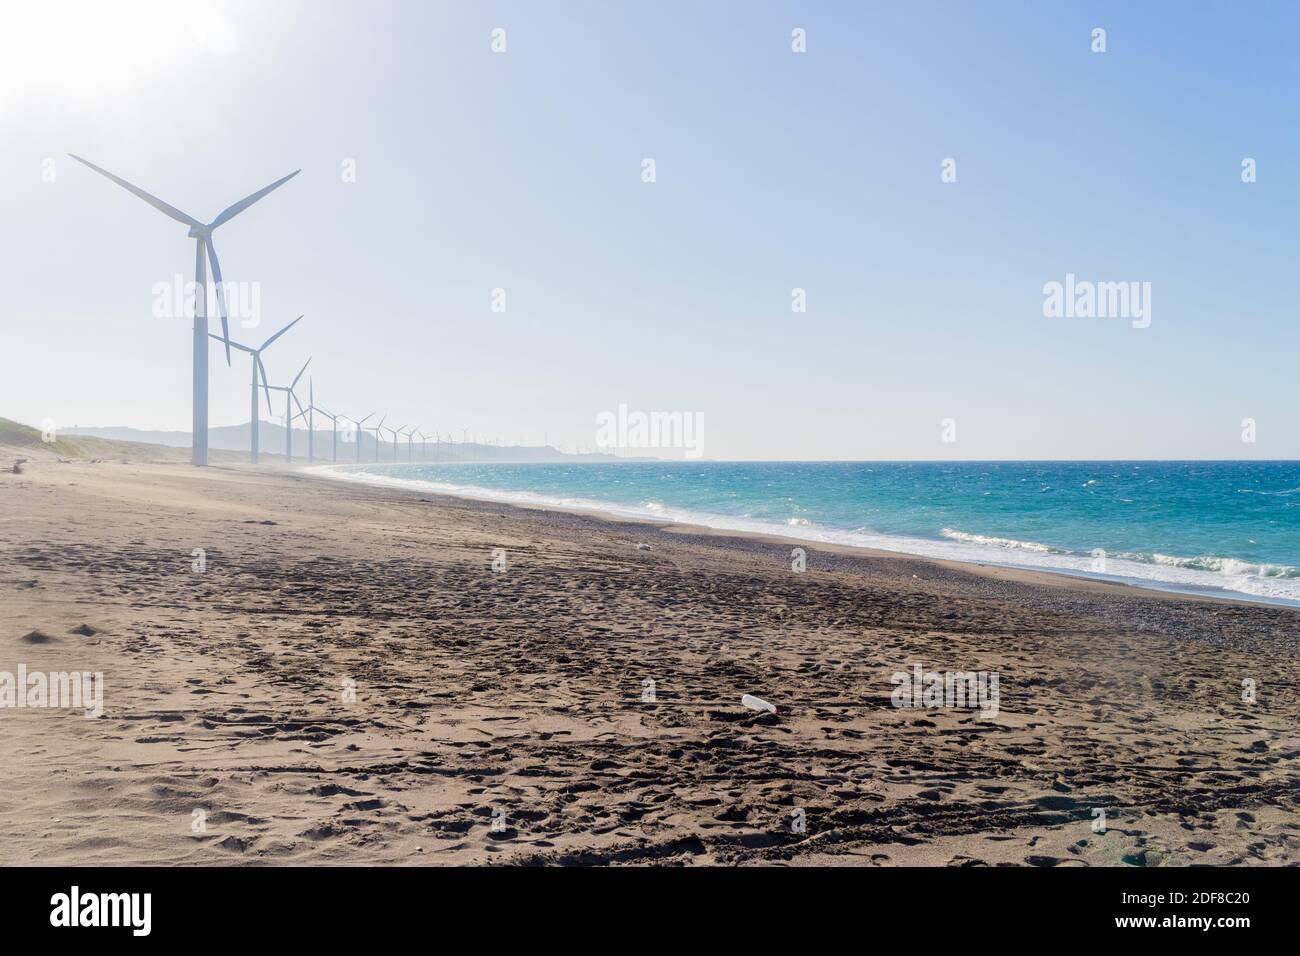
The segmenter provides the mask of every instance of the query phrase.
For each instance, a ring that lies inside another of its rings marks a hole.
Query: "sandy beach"
[[[1089,581],[807,546],[807,572],[791,571],[790,543],[364,487],[284,470],[40,459],[0,475],[0,671],[103,673],[103,714],[38,707],[0,710],[0,756],[8,776],[0,795],[0,864],[594,864],[1073,865],[1292,864],[1300,860],[1299,612],[1287,608],[1178,597]],[[968,708],[896,708],[891,674],[924,669],[997,673],[1001,697],[994,717]],[[741,706],[747,692],[776,705],[776,715]]]

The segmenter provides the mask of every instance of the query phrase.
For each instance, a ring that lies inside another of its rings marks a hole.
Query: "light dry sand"
[[[1300,860],[1297,611],[1224,602],[1181,600],[1128,589],[901,558],[810,549],[807,574],[791,573],[788,544],[521,510],[230,467],[38,461],[0,477],[0,670],[103,671],[106,713],[93,721],[64,710],[0,710],[0,863],[719,863],[1139,865],[1206,863],[1286,864]],[[933,669],[998,671],[1002,712],[992,721],[966,711],[892,708],[890,675],[917,661]],[[746,691],[778,704],[775,718],[740,707]],[[506,548],[507,570],[493,574],[491,549]],[[1108,830],[1093,832],[1093,808],[1106,808]],[[206,572],[191,571],[193,549],[206,551]],[[1244,679],[1256,681],[1258,701],[1242,702]],[[644,680],[655,680],[656,703],[642,702]],[[791,831],[798,810],[807,832]]]

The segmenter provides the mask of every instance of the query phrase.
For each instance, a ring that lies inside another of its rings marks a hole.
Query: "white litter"
[[[772,704],[749,694],[744,694],[741,699],[742,704],[750,709],[767,711],[774,714],[777,713],[777,708]]]

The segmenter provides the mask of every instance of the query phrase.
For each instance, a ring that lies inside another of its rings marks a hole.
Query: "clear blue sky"
[[[704,413],[707,458],[1298,457],[1300,118],[1300,15],[1295,4],[1056,3],[454,2],[143,3],[123,7],[45,1],[7,4],[0,16],[0,255],[5,283],[0,415],[40,423],[189,427],[190,327],[151,314],[153,284],[193,270],[193,247],[183,228],[68,158],[77,152],[202,219],[297,167],[302,175],[215,233],[227,279],[260,282],[263,326],[236,336],[257,339],[302,312],[308,318],[267,354],[273,380],[287,377],[310,353],[321,403],[511,441],[592,444],[597,413],[618,408]],[[1134,330],[1125,319],[1045,319],[1042,286],[1071,272],[1085,279],[1152,283],[1152,327]],[[246,420],[248,363],[212,352],[212,424]],[[957,419],[957,444],[939,442],[941,419]],[[807,289],[808,313],[790,312],[791,288]],[[1242,158],[1258,160],[1258,183],[1241,183]],[[807,29],[807,54],[790,52],[792,28]],[[1239,441],[1244,417],[1258,421],[1258,443]],[[939,181],[943,158],[957,159],[957,183]],[[1090,51],[1092,28],[1107,29],[1107,53]],[[492,54],[490,31],[505,28],[508,53]],[[644,157],[656,159],[658,182],[640,181]],[[506,289],[506,313],[489,310],[494,287]],[[357,182],[341,181],[346,158],[356,159]]]

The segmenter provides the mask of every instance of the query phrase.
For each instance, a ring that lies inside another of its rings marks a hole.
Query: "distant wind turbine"
[[[309,403],[307,407],[308,419],[308,455],[309,465],[314,461],[314,414],[315,410],[314,401],[314,386],[312,378],[309,375]]]
[[[293,422],[296,416],[293,415],[293,406],[297,404],[300,414],[304,409],[294,391],[295,387],[311,361],[310,357],[288,386],[279,386],[269,385],[265,386],[270,390],[282,391],[286,393],[285,434],[285,455],[287,464],[292,462],[292,438]]]
[[[398,436],[402,433],[402,429],[406,426],[399,426],[397,429],[390,427],[386,430],[392,435],[393,453],[393,461],[396,462],[398,453]]]
[[[409,426],[404,426],[401,432],[407,439],[408,451],[408,462],[413,461],[413,446],[412,442],[415,429]]]
[[[265,369],[260,355],[278,338],[300,321],[304,317],[300,316],[274,334],[264,342],[261,347],[255,349],[227,339],[228,346],[250,354],[252,370],[251,379],[250,459],[251,463],[257,464],[259,455],[259,407],[258,386],[260,369],[263,382],[266,382]],[[266,393],[269,414],[271,412],[269,387]],[[209,338],[221,338],[209,332]]]
[[[378,424],[374,429],[376,436],[376,444],[375,461],[379,463],[380,457],[381,433],[383,429],[383,424],[387,417],[386,413],[380,420]]]
[[[337,421],[340,416],[334,414],[330,412],[325,408],[321,406],[315,406],[313,401],[313,406],[316,411],[320,411],[322,415],[330,419],[332,424],[332,462],[337,462]]]
[[[373,412],[359,420],[343,416],[344,419],[353,423],[355,431],[356,451],[356,462],[361,463],[362,443],[362,437],[364,433],[363,424],[373,416]]]
[[[208,334],[206,308],[207,288],[207,267],[210,262],[217,289],[217,297],[222,329],[221,339],[226,343],[226,360],[230,364],[229,330],[219,261],[211,237],[214,230],[298,174],[297,170],[228,207],[209,223],[205,224],[100,167],[74,154],[69,154],[72,158],[118,184],[171,218],[189,226],[188,237],[196,240],[195,293],[195,311],[193,330],[192,464],[205,467],[208,462]]]

